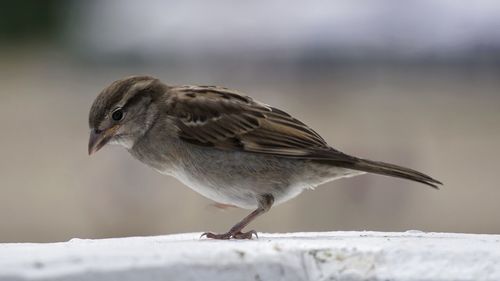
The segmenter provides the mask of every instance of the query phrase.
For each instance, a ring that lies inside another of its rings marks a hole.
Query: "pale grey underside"
[[[340,178],[363,174],[363,172],[313,162],[308,160],[287,158],[269,155],[235,151],[227,151],[190,144],[167,134],[160,134],[139,140],[129,151],[135,157],[144,163],[162,173],[174,176],[183,183],[204,196],[219,203],[228,204],[248,209],[257,207],[257,198],[265,194],[271,194],[275,199],[275,205],[293,198],[306,189],[315,187],[323,183]],[[161,148],[152,147],[152,143],[161,144]],[[153,141],[159,137],[163,141]]]

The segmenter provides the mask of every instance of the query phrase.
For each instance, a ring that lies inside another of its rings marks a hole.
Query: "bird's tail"
[[[353,157],[352,161],[344,162],[344,167],[356,170],[372,173],[389,176],[406,179],[422,183],[430,186],[436,189],[439,189],[438,185],[442,185],[441,182],[427,175],[422,173],[415,170],[392,164],[381,162],[357,158]]]
[[[358,158],[334,150],[329,152],[326,157],[324,153],[319,161],[337,166],[360,171],[383,175],[406,179],[422,183],[437,189],[439,189],[438,185],[442,185],[441,182],[425,174],[415,170],[392,164],[381,162]]]

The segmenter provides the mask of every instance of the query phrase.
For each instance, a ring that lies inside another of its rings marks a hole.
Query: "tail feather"
[[[415,181],[432,187],[436,189],[439,189],[438,185],[442,185],[441,182],[425,174],[415,170],[392,164],[381,162],[358,158],[344,154],[337,154],[329,161],[325,159],[321,162],[325,161],[335,165],[350,169],[382,175],[390,176]]]
[[[377,174],[384,175],[406,179],[422,183],[430,186],[436,189],[439,189],[438,185],[442,185],[441,182],[427,175],[412,169],[407,168],[399,166],[392,164],[381,162],[362,159],[357,159],[353,164],[353,169]]]

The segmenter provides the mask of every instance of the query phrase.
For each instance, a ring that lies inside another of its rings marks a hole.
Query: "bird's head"
[[[166,91],[167,86],[161,83],[158,79],[148,76],[132,76],[114,82],[103,90],[94,101],[90,110],[89,117],[90,136],[88,148],[89,155],[93,154],[107,144],[120,144],[128,148],[132,147],[136,140],[142,136],[147,130],[156,117],[157,107],[152,103],[162,94]]]

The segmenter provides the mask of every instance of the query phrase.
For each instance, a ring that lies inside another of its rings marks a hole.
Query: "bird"
[[[438,189],[441,182],[423,173],[397,165],[360,158],[346,154],[332,147],[316,132],[304,123],[282,110],[258,101],[240,92],[219,86],[168,85],[153,76],[137,75],[116,80],[100,92],[90,108],[89,119],[90,136],[88,146],[89,156],[108,144],[121,145],[136,159],[164,175],[171,175],[195,191],[219,204],[254,210],[224,233],[204,232],[201,237],[212,239],[253,239],[258,233],[253,230],[243,232],[244,228],[257,217],[269,211],[271,207],[294,198],[303,191],[334,180],[371,173],[414,181]]]

